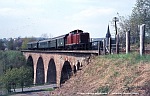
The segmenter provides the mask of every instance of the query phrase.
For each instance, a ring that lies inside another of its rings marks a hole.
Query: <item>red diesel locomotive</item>
[[[90,40],[89,33],[85,33],[81,30],[75,30],[71,32],[70,32],[67,37],[67,41],[66,46],[70,49],[88,49]]]
[[[81,30],[73,30],[75,31],[71,31],[70,33],[60,36],[46,40],[44,40],[36,42],[30,42],[26,45],[28,45],[28,49],[34,50],[37,49],[41,49],[45,50],[49,49],[58,50],[72,50],[74,49],[79,50],[77,49],[82,50],[87,50],[91,48],[90,45],[91,45],[90,42],[90,36],[88,32],[84,32]]]

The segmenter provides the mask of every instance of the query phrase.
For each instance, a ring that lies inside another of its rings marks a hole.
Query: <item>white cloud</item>
[[[17,8],[0,8],[0,15],[5,16],[11,16],[9,17],[16,16],[26,16],[34,14],[39,14],[43,12],[44,10],[36,8],[25,8],[23,9],[19,8],[21,9]],[[30,11],[29,12],[29,10],[30,10]]]
[[[12,9],[13,8],[1,8],[0,10],[0,14],[3,15],[5,15],[16,10]]]
[[[108,15],[114,11],[112,8],[89,8],[91,9],[84,10],[80,12],[80,15],[84,15],[82,16],[86,17],[84,16],[89,17],[97,15]]]
[[[93,2],[99,2],[99,0],[63,0],[66,1],[76,3],[80,3]]]
[[[46,4],[52,1],[50,0],[0,0],[0,15],[5,16],[22,16],[37,15],[41,14],[46,11],[44,9],[43,7],[45,6],[43,5]]]
[[[115,11],[115,9],[111,8],[97,8],[99,7],[93,8],[92,7],[81,11],[78,13],[71,15],[73,16],[66,17],[73,20],[81,20],[85,19],[94,18],[96,17],[109,15],[114,13]]]
[[[130,10],[129,8],[130,8],[132,4],[127,1],[131,2],[133,0],[127,0],[126,2],[122,2],[122,0],[0,0],[0,19],[2,22],[0,29],[1,30],[0,35],[1,33],[1,37],[9,37],[11,36],[11,34],[8,36],[8,34],[4,35],[5,34],[3,33],[14,32],[15,36],[18,36],[18,34],[22,36],[31,36],[38,35],[40,36],[44,31],[44,33],[48,32],[53,34],[54,36],[58,36],[66,33],[72,30],[79,28],[84,30],[85,31],[92,32],[91,35],[93,37],[100,36],[96,34],[103,34],[104,32],[104,37],[109,22],[116,14],[118,12],[122,15],[124,15],[124,13],[128,14]],[[21,32],[23,33],[18,33]]]
[[[10,6],[17,5],[16,7],[20,5],[32,6],[36,6],[49,2],[53,1],[51,0],[0,0],[0,4],[3,4],[5,6],[6,5]]]

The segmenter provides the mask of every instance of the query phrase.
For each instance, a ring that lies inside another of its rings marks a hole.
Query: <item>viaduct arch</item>
[[[27,64],[32,67],[34,71],[32,77],[33,75],[33,84],[57,84],[58,88],[62,82],[63,83],[67,80],[73,75],[74,71],[78,70],[82,63],[84,63],[86,58],[89,58],[89,55],[87,56],[71,54],[53,53],[49,53],[31,52],[23,52],[23,54],[25,57],[27,61]]]

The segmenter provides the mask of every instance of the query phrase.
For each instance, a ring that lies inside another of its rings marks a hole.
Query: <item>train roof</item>
[[[74,30],[69,33],[75,34],[78,33],[83,33],[83,30],[76,29],[78,30]]]
[[[91,38],[91,41],[101,41],[106,38]]]
[[[58,39],[63,38],[67,36],[68,36],[68,34],[64,34],[66,35],[62,35],[57,37],[51,38],[54,39]]]
[[[50,39],[45,39],[47,40],[43,40],[39,41],[39,43],[42,42],[47,42],[52,40]]]
[[[26,43],[28,44],[32,44],[40,42],[38,41],[33,41],[31,42]]]
[[[107,38],[90,38],[91,41],[101,41]],[[115,38],[111,38],[111,40],[115,40]]]

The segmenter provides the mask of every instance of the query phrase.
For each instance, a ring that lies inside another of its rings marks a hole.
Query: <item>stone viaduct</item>
[[[97,52],[74,52],[70,51],[64,52],[44,51],[33,51],[26,50],[22,51],[26,59],[28,64],[32,67],[34,71],[33,78],[33,83],[36,84],[57,84],[58,88],[62,82],[63,83],[72,76],[74,72],[77,72],[75,71],[80,69],[79,68],[82,64],[86,62],[86,59],[90,58],[91,54],[94,53],[94,54]]]

